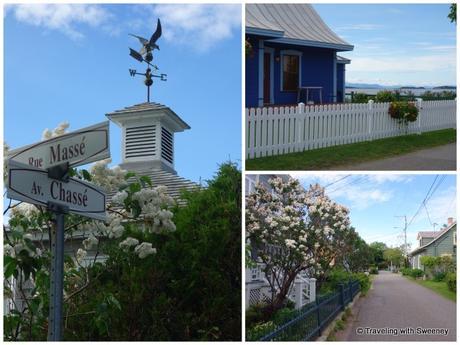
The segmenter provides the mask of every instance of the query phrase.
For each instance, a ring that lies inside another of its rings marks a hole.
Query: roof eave
[[[278,38],[274,39],[266,40],[274,43],[280,43],[294,45],[304,46],[317,47],[322,48],[333,49],[337,51],[352,51],[355,47],[352,45],[340,44],[334,43],[322,42],[307,40],[288,38]]]
[[[283,37],[284,33],[284,31],[280,31],[267,29],[251,27],[246,27],[245,29],[245,33],[247,34],[251,34],[255,35],[272,37],[279,38]]]

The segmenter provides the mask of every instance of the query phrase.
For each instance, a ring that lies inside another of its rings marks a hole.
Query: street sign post
[[[54,138],[23,147],[12,151],[8,158],[8,176],[7,197],[46,207],[54,214],[55,225],[52,230],[50,239],[52,259],[51,263],[50,286],[50,301],[48,327],[48,341],[62,341],[63,264],[64,258],[64,214],[71,213],[99,220],[106,221],[106,197],[104,192],[94,185],[81,180],[69,177],[69,168],[104,159],[110,157],[109,146],[109,121]]]
[[[72,132],[50,139],[16,149],[10,152],[8,158],[11,161],[28,165],[43,170],[66,163],[71,167],[82,165],[110,157],[109,144],[109,120],[101,123]]]

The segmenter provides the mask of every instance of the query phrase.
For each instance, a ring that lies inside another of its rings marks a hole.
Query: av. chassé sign
[[[68,206],[69,212],[87,217],[104,221],[106,217],[105,207],[106,203],[106,197],[104,192],[95,186],[78,179],[71,178],[67,183],[57,180],[49,178],[47,172],[26,165],[10,162],[8,169],[9,170],[7,196],[10,198],[38,205],[47,206],[49,201],[63,206]]]

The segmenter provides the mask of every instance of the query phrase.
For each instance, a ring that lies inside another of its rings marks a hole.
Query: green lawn
[[[382,139],[377,140],[325,148],[289,154],[252,159],[246,160],[246,170],[315,170],[332,168],[336,166],[345,165],[394,156],[411,152],[418,150],[456,142],[456,132],[455,128],[424,133],[420,135],[411,135]]]
[[[410,277],[405,276],[406,278],[434,291],[440,295],[453,301],[456,301],[456,293],[449,290],[445,281],[435,282],[436,281],[426,280],[416,280]]]

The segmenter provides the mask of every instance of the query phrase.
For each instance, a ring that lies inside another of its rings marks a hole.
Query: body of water
[[[369,95],[374,95],[378,93],[380,91],[386,90],[391,91],[398,90],[400,89],[394,89],[390,88],[386,89],[368,88],[346,88],[346,94],[350,94],[352,91],[356,93],[363,93]],[[408,93],[410,90],[414,95],[418,96],[428,91],[440,93],[444,91],[451,91],[456,92],[456,90],[454,89],[434,89],[426,88],[424,89],[404,89],[400,90],[402,95],[403,94]]]

